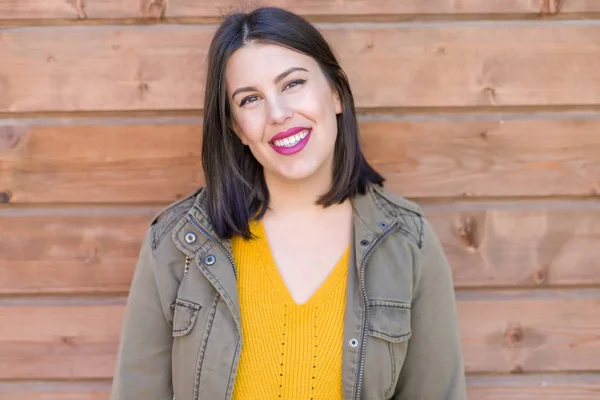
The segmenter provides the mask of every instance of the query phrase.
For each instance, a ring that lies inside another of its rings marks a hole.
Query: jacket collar
[[[358,242],[372,241],[389,227],[396,222],[398,215],[390,203],[384,190],[378,186],[370,184],[365,193],[356,195],[352,200],[354,219],[354,235]],[[201,190],[197,195],[193,206],[183,218],[178,222],[173,231],[172,238],[177,247],[189,257],[194,257],[203,247],[211,245],[211,242],[219,242],[225,249],[231,253],[231,245],[229,240],[223,240],[219,239],[209,220],[207,212],[207,202],[205,190]],[[200,235],[193,241],[186,240],[186,235],[191,232],[195,234],[198,229],[196,224],[200,225]]]
[[[224,300],[230,310],[239,329],[241,325],[235,266],[231,264],[231,268],[223,268],[226,264],[219,262],[214,264],[206,265],[201,260],[217,247],[222,248],[233,264],[231,245],[230,240],[219,240],[208,218],[205,192],[201,191],[197,196],[194,205],[188,212],[177,224],[172,233],[172,239],[176,246],[188,257],[196,260],[200,270],[213,285]],[[355,196],[352,200],[353,214],[353,241],[351,245],[353,250],[350,262],[352,267],[356,268],[359,283],[364,287],[364,269],[367,257],[381,239],[398,226],[399,222],[395,217],[396,211],[382,195],[377,187],[370,186],[365,194]]]

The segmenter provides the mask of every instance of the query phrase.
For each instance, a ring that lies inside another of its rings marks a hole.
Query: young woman
[[[451,272],[438,239],[417,205],[382,189],[383,178],[369,166],[360,149],[354,103],[348,80],[326,41],[313,26],[300,17],[278,8],[260,8],[250,13],[229,15],[216,32],[209,50],[203,129],[203,164],[207,185],[164,210],[153,220],[143,244],[130,291],[114,379],[113,400],[162,399],[359,399],[454,400],[466,398]]]

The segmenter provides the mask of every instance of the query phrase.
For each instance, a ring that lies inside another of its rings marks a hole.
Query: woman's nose
[[[285,100],[285,99],[280,96],[278,96],[268,101],[268,117],[269,123],[275,125],[282,124],[292,117],[293,112]]]

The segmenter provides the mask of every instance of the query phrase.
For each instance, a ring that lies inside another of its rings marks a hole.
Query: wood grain
[[[504,204],[505,209],[495,209],[493,204],[477,203],[464,206],[463,210],[456,210],[446,206],[446,211],[424,208],[426,217],[431,221],[442,244],[452,268],[456,288],[521,287],[580,286],[600,285],[600,251],[597,245],[600,239],[600,207],[583,207],[583,204],[571,203],[568,208],[551,208],[553,204],[520,203]]]
[[[326,0],[304,0],[300,2],[292,0],[262,1],[234,1],[229,0],[213,1],[213,7],[207,7],[198,2],[191,0],[185,0],[168,5],[167,16],[220,16],[222,12],[239,9],[247,9],[255,4],[268,5],[275,5],[306,16],[367,15],[387,15],[460,14],[531,14],[540,12],[541,8],[534,2],[526,0],[513,0],[497,2],[487,2],[483,0],[430,0],[426,1],[412,0],[405,1],[383,0],[348,0],[341,2],[334,2]]]
[[[274,5],[288,9],[293,12],[309,17],[316,15],[330,17],[341,15],[351,16],[358,15],[387,15],[456,14],[534,14],[544,10],[534,0],[515,0],[496,2],[481,0],[430,0],[426,1],[410,0],[405,1],[385,0],[352,0],[341,3],[324,0],[305,0],[301,2],[290,0],[266,1],[231,0],[196,1],[190,0],[167,2],[144,0],[88,0],[84,1],[44,0],[21,0],[0,2],[0,19],[92,19],[115,18],[204,17],[218,18],[224,13],[234,10],[246,10],[259,5]],[[595,9],[593,2],[574,1],[570,8],[582,12]]]
[[[71,381],[57,382],[46,382],[42,381],[32,382],[25,381],[21,382],[8,382],[0,383],[0,400],[109,400],[110,396],[111,380],[99,380],[101,381],[83,382],[75,382]]]
[[[520,400],[589,400],[596,399],[600,390],[600,374],[576,374],[564,375],[556,374],[540,375],[480,376],[471,376],[467,378],[468,400],[505,400],[509,399]]]
[[[370,123],[361,125],[365,155],[377,169],[383,172],[391,189],[408,197],[459,196],[522,196],[593,195],[600,194],[600,139],[595,132],[600,126],[597,119],[557,119],[539,120],[513,119],[506,120],[447,122],[424,122]]]
[[[5,233],[0,236],[0,294],[81,293],[91,294],[104,293],[124,293],[128,291],[144,233],[151,219],[151,213],[142,211],[102,212],[94,213],[90,211],[78,210],[76,215],[70,215],[55,209],[49,209],[40,215],[28,216],[0,216],[0,231]]]
[[[10,305],[2,308],[0,315],[0,379],[64,379],[111,378],[120,335],[120,330],[124,309],[123,304],[107,305],[92,304],[82,305],[47,305],[41,304],[33,306],[20,306]]]
[[[531,375],[517,376],[513,375],[471,376],[467,377],[468,400],[503,400],[507,399],[524,400],[596,400],[600,385],[600,376],[596,374],[572,374],[568,375],[554,374],[547,375]],[[0,400],[109,400],[111,381],[101,380],[97,382],[71,382],[67,381],[59,382],[16,382],[0,383]]]
[[[443,210],[424,206],[426,216],[432,223],[441,240],[451,265],[456,288],[536,287],[540,288],[600,286],[600,250],[597,245],[600,240],[600,207],[588,207],[588,203],[572,203],[567,207],[553,208],[554,203],[527,203],[503,204],[504,209],[493,208],[500,205],[484,203],[465,204],[462,208],[445,205]],[[0,294],[9,295],[36,294],[72,294],[127,293],[144,231],[158,208],[103,208],[64,208],[34,209],[23,214],[0,210],[0,232],[10,232],[0,236]]]
[[[166,125],[162,126],[140,125],[105,125],[89,126],[67,125],[63,126],[39,126],[27,128],[3,128],[7,132],[12,132],[13,144],[0,149],[0,192],[10,192],[12,203],[73,203],[168,202],[176,199],[191,191],[204,180],[200,160],[201,142],[201,127],[197,125]]]
[[[600,196],[600,117],[586,118],[570,118],[557,115],[543,119],[524,117],[518,119],[502,120],[497,117],[477,121],[475,117],[456,120],[438,119],[382,122],[363,120],[360,124],[365,155],[375,168],[385,176],[389,189],[406,197],[549,196]],[[93,122],[89,125],[0,126],[0,192],[10,194],[9,202],[13,204],[73,203],[125,203],[172,202],[203,184],[201,157],[201,124],[163,124],[158,120],[140,120],[134,124]]]
[[[476,297],[472,299],[459,299],[458,304],[465,367],[469,373],[574,372],[596,371],[600,368],[600,293],[596,291],[590,295],[581,297],[555,295],[537,298],[516,295],[511,298],[488,299]],[[115,355],[117,351],[124,306],[120,304],[96,304],[78,305],[42,304],[39,299],[36,305],[6,305],[0,311],[0,379],[99,379],[110,378],[113,372]]]
[[[335,50],[351,81],[357,105],[361,108],[596,105],[600,103],[600,25],[591,22],[579,21],[575,23],[501,22],[490,24],[476,23],[448,24],[344,24],[323,26],[322,31]],[[145,25],[129,27],[96,26],[37,28],[8,28],[3,31],[0,43],[0,59],[4,60],[0,80],[0,112],[119,110],[197,110],[202,108],[204,93],[204,70],[207,47],[213,33],[212,26],[184,25]]]
[[[565,1],[549,0],[538,1],[526,0],[514,0],[491,2],[484,0],[430,0],[426,1],[410,0],[403,1],[387,0],[352,0],[341,3],[324,0],[305,0],[301,2],[290,0],[266,1],[232,0],[195,1],[189,0],[170,2],[156,2],[148,0],[88,0],[84,1],[70,0],[20,0],[0,2],[0,19],[89,19],[142,18],[219,18],[225,13],[238,10],[245,11],[260,5],[273,5],[281,7],[309,18],[313,17],[334,18],[338,16],[378,16],[467,15],[509,15],[513,14],[517,17],[536,14],[577,13],[591,13],[600,12],[600,5],[594,0],[569,0]]]
[[[459,298],[458,310],[465,367],[467,371],[481,373],[503,372],[516,374],[534,372],[584,371],[596,371],[600,369],[597,353],[600,349],[600,299],[596,290],[594,295],[582,293],[565,293],[563,298],[548,297],[532,292],[527,293],[525,298],[510,294],[504,298],[482,299],[475,296],[466,300]]]
[[[560,13],[580,13],[585,12],[596,13],[600,12],[600,3],[595,0],[549,0],[550,3],[554,4],[554,8],[555,12]]]

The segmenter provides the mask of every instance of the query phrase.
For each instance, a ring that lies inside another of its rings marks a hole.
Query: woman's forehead
[[[245,85],[254,83],[247,80],[251,79],[255,81],[265,79],[274,79],[277,75],[286,70],[293,67],[303,67],[310,72],[316,65],[316,61],[309,56],[283,46],[272,44],[266,44],[250,43],[235,51],[228,60],[226,66],[226,80],[232,84],[240,83]]]

